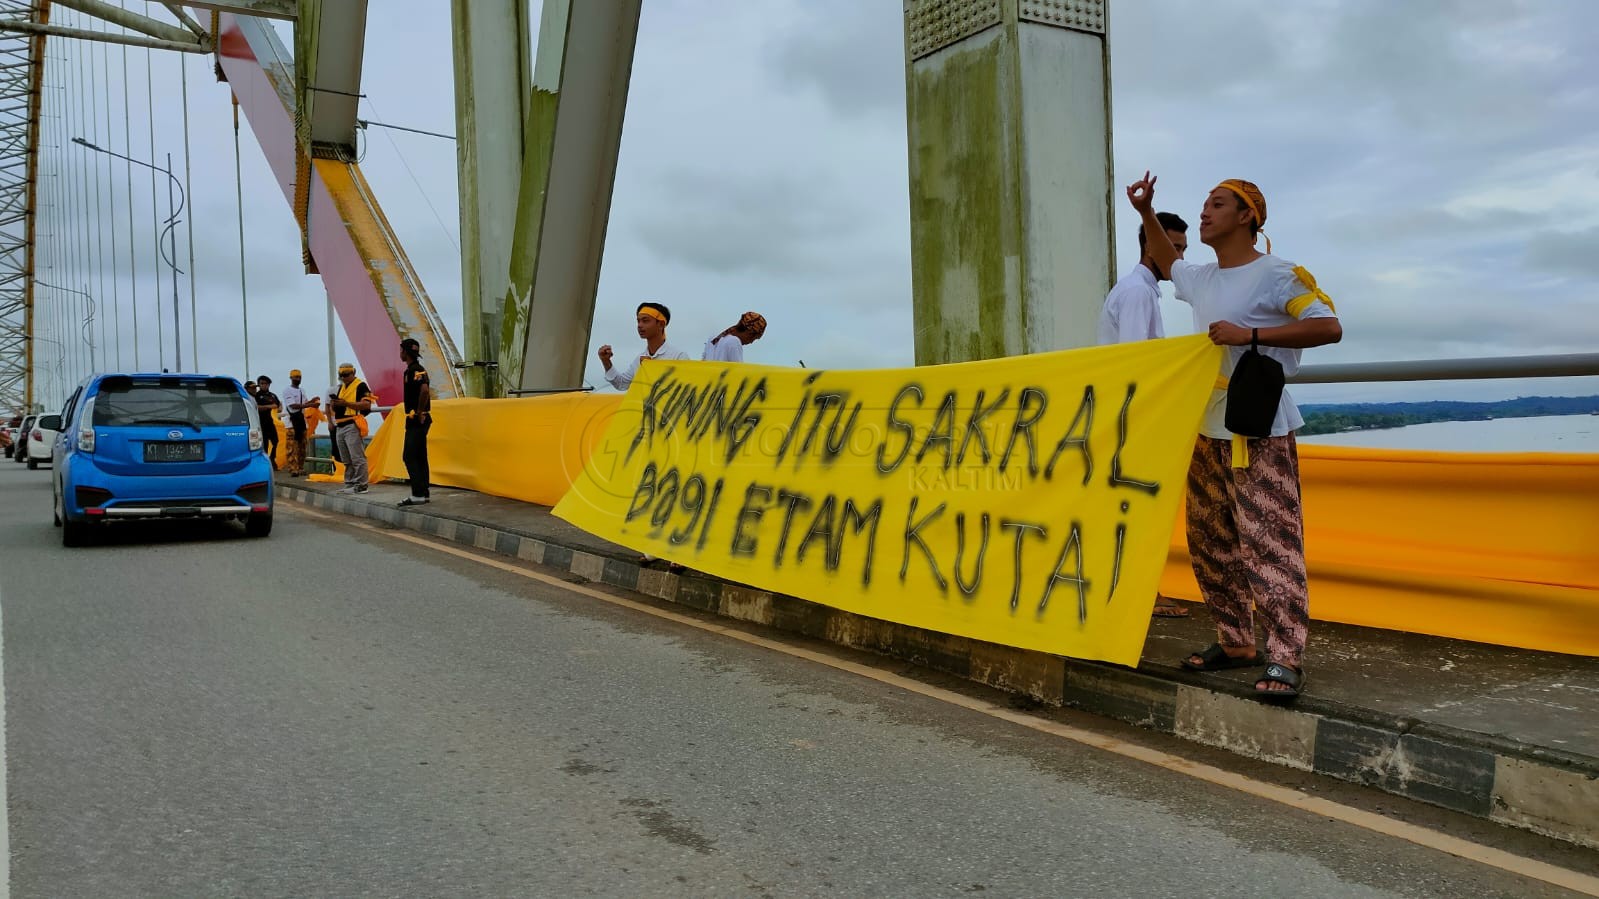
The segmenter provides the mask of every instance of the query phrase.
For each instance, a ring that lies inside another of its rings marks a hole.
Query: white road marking
[[[299,507],[295,513],[372,532],[477,563],[607,603],[846,672],[1034,730],[1303,811],[1588,896],[1599,897],[1599,878],[1324,799],[1292,788],[1265,782],[1166,752],[1028,714],[867,665],[727,627],[580,585],[514,564],[410,534]]]
[[[0,899],[9,899],[10,893],[9,810],[9,799],[7,779],[8,758],[6,752],[6,711],[4,679],[3,644],[4,640],[3,613],[0,613],[0,802],[4,807],[4,816],[0,823]],[[1,596],[4,589],[0,589]]]

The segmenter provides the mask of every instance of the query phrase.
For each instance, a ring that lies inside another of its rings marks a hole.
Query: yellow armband
[[[1300,318],[1303,312],[1311,305],[1318,300],[1326,304],[1330,309],[1336,313],[1336,307],[1328,295],[1318,287],[1314,278],[1303,266],[1297,266],[1291,271],[1305,288],[1307,292],[1296,297],[1288,302],[1286,306],[1286,313],[1296,319]]]

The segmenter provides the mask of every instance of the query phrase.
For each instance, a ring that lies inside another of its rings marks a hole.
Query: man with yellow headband
[[[636,312],[636,323],[638,336],[645,341],[645,351],[632,359],[625,368],[612,366],[613,352],[611,345],[601,345],[597,354],[604,367],[604,377],[617,390],[626,391],[636,375],[640,363],[647,360],[689,360],[688,354],[669,344],[666,339],[666,329],[671,317],[668,307],[654,302],[639,303]]]
[[[299,369],[289,371],[290,385],[283,390],[280,398],[284,409],[288,413],[290,424],[287,448],[287,465],[291,476],[304,476],[305,470],[307,427],[305,412],[307,398],[301,386],[302,374]]]
[[[368,492],[368,468],[360,423],[371,410],[370,388],[356,376],[354,364],[344,363],[338,367],[339,386],[330,398],[331,425],[340,460],[344,466],[345,486],[340,492],[358,494]]]
[[[743,362],[743,348],[764,336],[767,325],[766,319],[758,313],[751,311],[743,314],[738,322],[708,340],[702,352],[702,361]]]
[[[1187,479],[1187,536],[1194,574],[1217,626],[1218,642],[1182,661],[1185,668],[1206,671],[1266,665],[1254,688],[1258,697],[1288,701],[1298,697],[1304,682],[1303,655],[1308,634],[1308,587],[1303,548],[1303,526],[1295,432],[1304,422],[1287,391],[1280,395],[1268,436],[1247,438],[1226,429],[1228,392],[1217,388],[1202,424]],[[1207,332],[1214,344],[1230,347],[1221,373],[1228,378],[1249,347],[1281,364],[1285,377],[1298,372],[1301,349],[1339,342],[1343,333],[1332,302],[1305,269],[1274,255],[1256,250],[1257,237],[1268,219],[1265,197],[1255,184],[1234,178],[1221,183],[1208,194],[1200,217],[1200,239],[1216,253],[1216,263],[1183,261],[1159,224],[1153,207],[1155,178],[1146,172],[1144,178],[1126,189],[1148,232],[1150,256],[1169,273],[1179,299],[1191,305],[1196,328]],[[1259,610],[1265,630],[1265,657],[1258,651],[1253,611]]]

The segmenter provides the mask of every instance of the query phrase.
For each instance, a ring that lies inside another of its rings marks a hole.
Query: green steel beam
[[[452,11],[461,237],[463,316],[467,390],[471,396],[501,396],[504,388],[497,374],[501,355],[500,322],[504,289],[509,279],[523,165],[524,140],[531,84],[529,39],[526,0],[453,0]]]
[[[582,386],[640,12],[640,0],[546,0],[543,7],[524,142],[524,152],[509,278],[502,305],[499,378],[507,388],[526,391],[572,389]]]

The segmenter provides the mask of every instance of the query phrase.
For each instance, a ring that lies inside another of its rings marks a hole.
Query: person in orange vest
[[[329,399],[334,437],[345,472],[345,486],[339,493],[361,494],[368,491],[368,469],[363,438],[365,415],[371,411],[372,394],[365,382],[358,378],[353,364],[343,363],[338,367],[339,384],[337,390]]]

